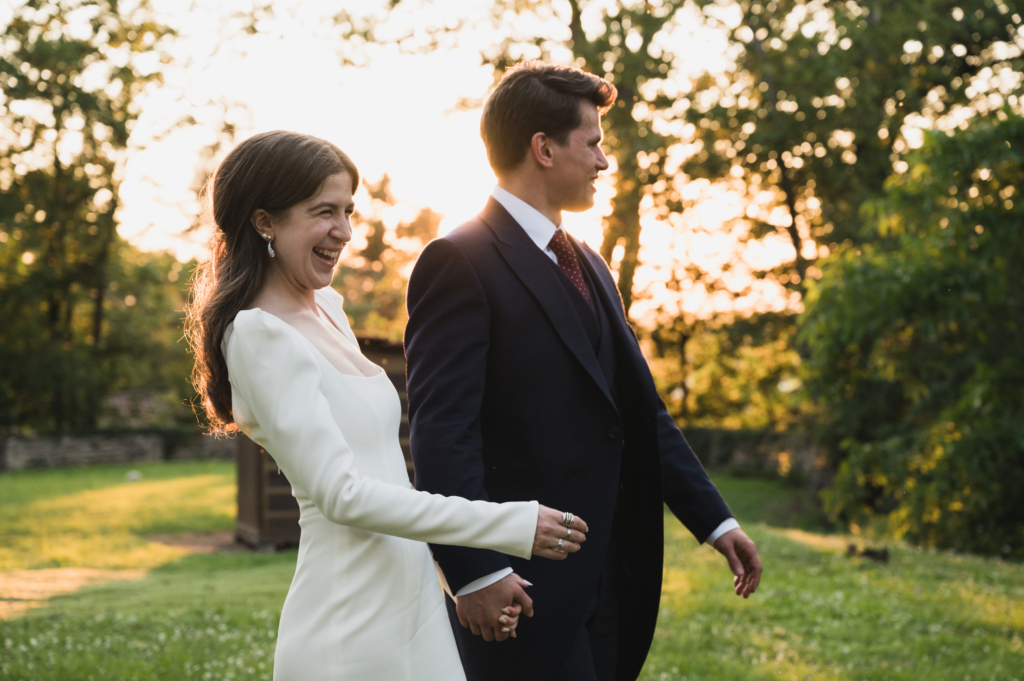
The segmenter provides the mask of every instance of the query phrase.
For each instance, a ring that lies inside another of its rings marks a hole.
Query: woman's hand
[[[512,605],[502,609],[498,616],[498,629],[504,634],[512,638],[516,637],[516,629],[522,609],[519,604],[513,603]],[[495,640],[504,640],[499,638]]]
[[[586,539],[585,534],[588,530],[588,526],[581,518],[573,517],[571,525],[567,527],[564,523],[567,514],[542,505],[539,508],[537,525],[532,554],[555,560],[564,560],[569,554],[580,550],[580,545]]]

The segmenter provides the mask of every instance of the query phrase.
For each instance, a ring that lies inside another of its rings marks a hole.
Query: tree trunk
[[[94,307],[92,318],[92,344],[94,349],[98,349],[100,344],[103,319],[103,308],[105,289],[105,282],[101,282],[99,286],[94,289],[95,293]]]
[[[638,177],[639,168],[636,164],[636,153],[629,141],[636,131],[621,130],[621,121],[615,126],[616,134],[622,142],[615,151],[618,168],[615,179],[616,192],[612,213],[606,220],[606,228],[600,251],[605,260],[611,264],[613,252],[617,246],[622,245],[624,252],[618,267],[618,286],[627,317],[632,303],[632,290],[635,272],[638,264],[640,225],[640,203],[643,184]]]
[[[49,270],[48,285],[48,327],[50,334],[50,346],[55,354],[56,366],[51,412],[57,434],[63,433],[65,425],[65,382],[67,378],[67,364],[65,360],[65,344],[67,340],[67,328],[59,329],[62,304],[70,306],[67,296],[61,296],[63,267],[63,197],[63,170],[54,141],[54,173],[52,202],[46,216],[49,225],[43,229],[49,237],[45,265]],[[59,141],[59,120],[57,129]]]
[[[800,279],[800,288],[804,287],[808,262],[802,255],[802,241],[796,223],[797,211],[795,205],[795,195],[792,178],[788,176],[785,166],[780,166],[780,187],[783,191],[787,208],[791,218],[791,224],[786,228],[796,252],[795,267]]]
[[[780,188],[784,192],[786,206],[791,218],[791,223],[787,230],[796,253],[794,265],[799,276],[801,290],[805,285],[806,269],[808,264],[801,254],[802,242],[796,224],[797,211],[795,205],[796,201],[792,178],[787,175],[786,168],[781,157],[781,151],[776,149],[779,156]],[[778,102],[778,89],[774,78],[766,71],[764,75],[764,81],[768,88],[765,94],[765,103],[768,109],[776,109]],[[761,40],[754,38],[751,42],[752,50],[765,61],[766,55]],[[752,31],[749,12],[744,18],[744,22]]]
[[[619,230],[624,250],[623,257],[619,265],[618,288],[623,301],[625,312],[628,317],[632,302],[632,292],[634,277],[638,264],[639,238],[640,231],[639,210],[639,201],[632,198],[639,195],[634,191],[628,200],[624,200],[616,204],[616,208],[622,207],[622,213]],[[621,187],[622,178],[618,180]]]
[[[1007,299],[1014,328],[1014,334],[1017,346],[1021,353],[1024,353],[1024,292],[1022,288],[1020,258],[1021,260],[1021,228],[1013,230],[1013,241],[1007,261],[1007,282],[1008,294]]]

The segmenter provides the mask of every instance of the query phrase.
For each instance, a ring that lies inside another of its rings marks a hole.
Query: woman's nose
[[[352,239],[352,230],[351,223],[348,217],[342,217],[331,230],[331,236],[347,243]]]

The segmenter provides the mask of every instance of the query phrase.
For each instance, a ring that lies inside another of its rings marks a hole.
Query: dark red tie
[[[564,232],[557,228],[548,246],[557,257],[558,265],[574,284],[589,304],[590,298],[576,254]]]

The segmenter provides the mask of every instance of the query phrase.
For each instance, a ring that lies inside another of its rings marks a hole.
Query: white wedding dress
[[[427,542],[486,548],[525,558],[530,557],[538,513],[538,502],[492,503],[429,494],[411,489],[399,443],[400,400],[384,371],[369,377],[343,374],[327,361],[303,335],[282,320],[257,308],[240,312],[225,333],[223,347],[232,388],[232,406],[236,425],[271,454],[288,478],[301,510],[301,535],[296,571],[282,611],[275,657],[274,681],[396,681],[463,680],[464,676]],[[317,302],[350,341],[358,347],[341,307],[341,297],[331,289],[316,292]]]

